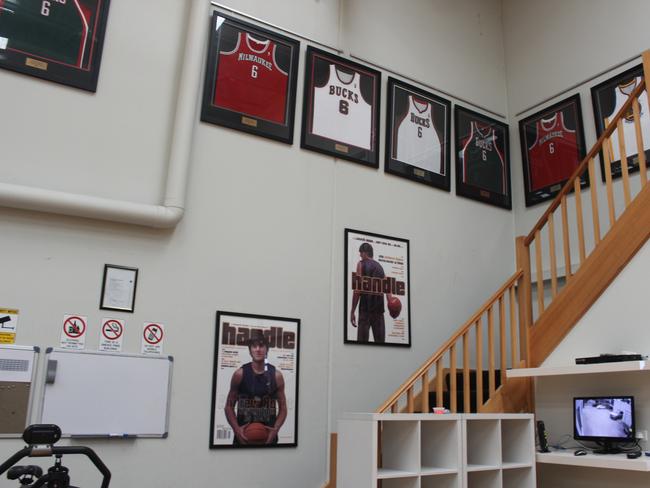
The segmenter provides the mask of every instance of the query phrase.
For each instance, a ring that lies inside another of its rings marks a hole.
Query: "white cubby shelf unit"
[[[532,488],[536,485],[533,414],[383,414],[359,413],[343,415],[338,424],[338,443],[337,484],[338,488],[377,488],[381,480],[381,488]]]

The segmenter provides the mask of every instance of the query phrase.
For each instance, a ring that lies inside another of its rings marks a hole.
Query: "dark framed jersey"
[[[508,125],[487,116],[460,106],[456,104],[454,113],[455,125],[456,187],[456,194],[508,209],[511,209],[511,188]]]
[[[388,102],[386,132],[385,172],[430,185],[448,191],[450,190],[450,146],[451,102],[424,90],[391,77],[388,78]]]
[[[597,137],[601,135],[610,122],[628,100],[631,93],[643,79],[643,65],[638,65],[608,79],[591,88],[592,99]],[[622,137],[625,143],[628,172],[630,173],[639,171],[639,154],[636,137],[633,108],[624,115],[622,123],[623,133],[619,136],[619,131],[615,130],[604,146],[609,153],[611,165],[611,174],[613,178],[621,177],[622,173],[619,137]],[[648,98],[647,89],[642,91],[638,99],[639,121],[643,143],[643,151],[647,161],[650,161],[650,112],[648,108]],[[603,154],[601,150],[600,156],[602,181],[606,182],[606,172]]]
[[[96,92],[109,7],[109,0],[0,0],[0,67],[90,91]]]
[[[522,153],[526,206],[530,206],[552,198],[558,193],[580,164],[585,155],[584,133],[582,119],[580,97],[576,94],[519,121],[519,128]],[[586,187],[589,183],[586,170],[580,180],[581,187]]]
[[[307,48],[301,143],[301,147],[376,168],[378,167],[379,139],[379,108],[381,77],[380,72],[363,65],[310,46]]]
[[[201,120],[291,144],[293,140],[296,84],[300,42],[295,40],[224,15],[216,11],[212,15],[202,107]]]

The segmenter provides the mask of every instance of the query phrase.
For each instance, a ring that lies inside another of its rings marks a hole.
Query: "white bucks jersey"
[[[623,128],[626,156],[631,156],[638,153],[637,148],[636,135],[632,109],[631,109],[623,116]],[[644,90],[638,99],[640,116],[639,120],[641,128],[643,140],[644,150],[650,149],[650,116],[648,112],[648,105],[647,90]],[[609,124],[609,122],[620,110],[627,101],[630,93],[634,90],[641,81],[641,77],[636,77],[629,83],[625,85],[619,85],[615,87],[616,101],[615,108],[609,116],[605,118],[605,125]],[[616,130],[610,139],[612,147],[612,161],[616,161],[620,160],[619,141],[618,130]]]
[[[360,88],[360,73],[351,74],[339,71],[334,64],[330,64],[329,80],[325,86],[315,88],[312,122],[312,133],[316,135],[365,149],[371,150],[371,125],[372,113],[371,106],[362,99]]]
[[[396,152],[396,159],[429,171],[444,174],[444,166],[441,160],[442,154],[440,140],[433,123],[431,104],[416,99],[409,94],[409,110],[397,129]]]

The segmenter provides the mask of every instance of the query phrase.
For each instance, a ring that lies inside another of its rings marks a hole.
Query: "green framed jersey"
[[[98,68],[108,9],[108,0],[0,0],[0,65],[8,68],[79,87],[94,90],[76,83],[74,77],[85,76],[80,73],[76,76],[71,73],[79,70],[92,73],[90,82]],[[65,69],[74,70],[66,74]]]

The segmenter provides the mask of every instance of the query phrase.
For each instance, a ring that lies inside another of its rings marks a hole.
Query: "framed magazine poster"
[[[576,94],[519,121],[519,126],[525,189],[526,207],[554,198],[581,162],[585,155],[585,142],[581,111],[580,96]],[[580,183],[582,188],[589,185],[588,175],[586,170],[581,177]]]
[[[344,343],[411,347],[410,280],[409,240],[349,229],[345,229],[344,324]]]
[[[599,137],[604,131],[609,122],[620,110],[630,94],[643,79],[643,65],[638,65],[603,82],[591,88],[592,99],[597,136]],[[626,151],[628,171],[633,172],[639,171],[639,159],[633,111],[629,110],[623,118],[623,135]],[[639,98],[639,120],[642,134],[644,151],[646,157],[646,161],[650,161],[650,116],[646,88]],[[616,129],[604,147],[609,153],[611,165],[611,174],[613,178],[621,177],[622,172],[618,130]],[[601,151],[600,157],[602,182],[606,182],[606,174],[604,156]]]
[[[507,209],[511,209],[511,190],[508,125],[469,109],[456,105],[454,113],[455,125],[456,161],[456,194]]]
[[[212,16],[201,115],[200,120],[291,144],[293,139],[296,85],[300,42],[227,16],[215,11]]]
[[[301,147],[373,167],[378,168],[380,82],[381,78],[380,72],[349,60],[311,47],[307,47]]]
[[[388,82],[388,108],[387,112],[385,172],[430,185],[448,191],[450,190],[450,138],[451,102],[419,88],[389,77]]]
[[[300,334],[300,319],[218,311],[216,321],[210,438],[210,448],[250,448],[297,447],[298,390]]]
[[[92,92],[96,92],[109,7],[109,0],[40,0],[36,1],[2,0],[0,4],[0,67]]]

